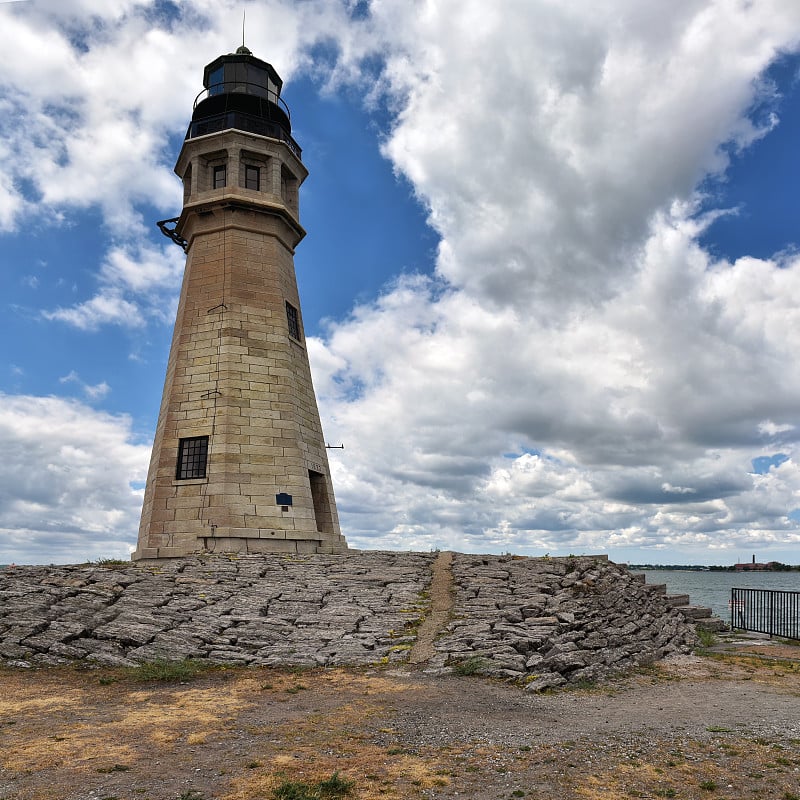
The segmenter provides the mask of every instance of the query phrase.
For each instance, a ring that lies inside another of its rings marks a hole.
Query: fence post
[[[731,631],[735,630],[734,620],[735,612],[734,614],[735,602],[735,597],[736,589],[732,587],[731,590],[731,594],[729,603],[730,609],[730,625]]]
[[[769,594],[769,635],[772,639],[774,632],[774,592],[770,591]]]

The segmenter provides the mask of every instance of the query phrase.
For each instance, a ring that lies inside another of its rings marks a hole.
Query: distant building
[[[738,563],[733,567],[737,571],[768,571],[774,569],[778,562],[772,561],[765,563],[760,563],[756,562],[756,558],[753,554],[751,562],[746,562]]]

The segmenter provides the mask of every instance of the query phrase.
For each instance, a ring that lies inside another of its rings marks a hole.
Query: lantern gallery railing
[[[237,129],[276,139],[285,143],[298,159],[302,159],[302,151],[299,145],[280,123],[273,122],[262,117],[236,111],[229,112],[207,117],[191,123],[185,139],[190,139],[229,129]]]
[[[732,588],[729,604],[731,615],[731,628],[762,633],[783,638],[800,640],[800,591],[790,591]]]
[[[297,157],[301,158],[302,150],[291,135],[291,120],[289,108],[277,92],[261,84],[243,81],[216,82],[199,93],[195,100],[193,117],[186,138],[190,139],[233,128],[277,139],[284,142]]]

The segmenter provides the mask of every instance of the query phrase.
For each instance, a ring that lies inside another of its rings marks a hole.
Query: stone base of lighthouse
[[[134,561],[153,561],[169,558],[182,558],[201,555],[222,554],[256,555],[261,554],[329,554],[342,553],[348,550],[346,542],[337,547],[319,540],[299,539],[261,539],[258,532],[246,531],[240,535],[232,530],[233,535],[210,537],[203,540],[204,544],[198,549],[190,551],[183,547],[165,547],[137,549],[131,556]],[[281,532],[274,532],[278,536]]]

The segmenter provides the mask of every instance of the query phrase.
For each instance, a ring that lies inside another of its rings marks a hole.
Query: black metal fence
[[[729,604],[731,613],[731,628],[768,634],[789,639],[800,639],[800,592],[756,589],[732,588]]]

